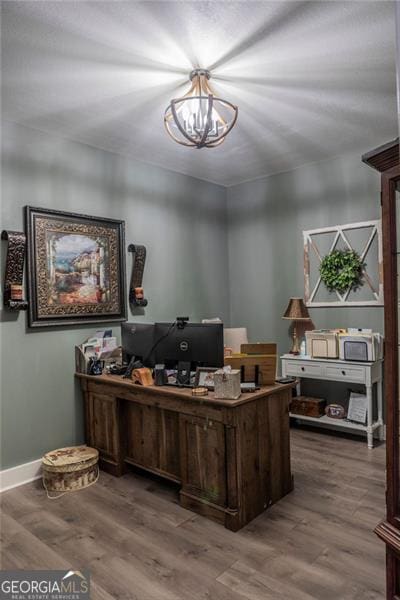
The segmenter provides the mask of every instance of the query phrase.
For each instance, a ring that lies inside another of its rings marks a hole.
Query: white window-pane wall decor
[[[306,305],[310,307],[349,306],[383,306],[382,238],[381,225],[381,220],[374,220],[303,231],[305,296]],[[362,271],[361,284],[357,289],[349,288],[343,291],[329,291],[321,279],[320,272],[320,266],[323,258],[335,250],[355,250],[364,264]]]

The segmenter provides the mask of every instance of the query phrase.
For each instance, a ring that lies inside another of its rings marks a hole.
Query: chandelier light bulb
[[[165,112],[164,123],[167,131],[174,141],[184,146],[196,148],[209,147],[216,147],[222,143],[235,124],[238,116],[238,107],[226,100],[216,97],[208,82],[211,76],[210,72],[204,69],[194,69],[189,76],[192,84],[188,92],[181,98],[172,99]]]

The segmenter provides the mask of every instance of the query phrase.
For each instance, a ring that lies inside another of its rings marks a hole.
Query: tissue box
[[[215,398],[222,399],[237,399],[241,396],[240,377],[240,370],[236,369],[229,370],[219,369],[214,374],[214,384]]]

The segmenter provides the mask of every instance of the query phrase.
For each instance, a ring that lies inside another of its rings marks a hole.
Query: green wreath
[[[329,291],[336,291],[342,294],[349,289],[354,290],[362,285],[363,270],[365,265],[358,253],[353,250],[334,250],[323,258],[319,270],[322,282],[325,284]]]

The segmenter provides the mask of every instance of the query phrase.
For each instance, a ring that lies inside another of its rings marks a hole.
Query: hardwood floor
[[[57,500],[48,500],[39,481],[1,494],[2,515],[1,538],[3,569],[46,569],[87,568],[91,571],[92,600],[331,600],[372,600],[384,598],[384,546],[371,531],[384,515],[385,446],[368,450],[365,442],[308,430],[292,429],[292,460],[295,479],[295,490],[236,534],[177,505],[176,490],[165,484],[133,473],[117,479],[102,472],[98,483],[86,490],[67,495]]]

